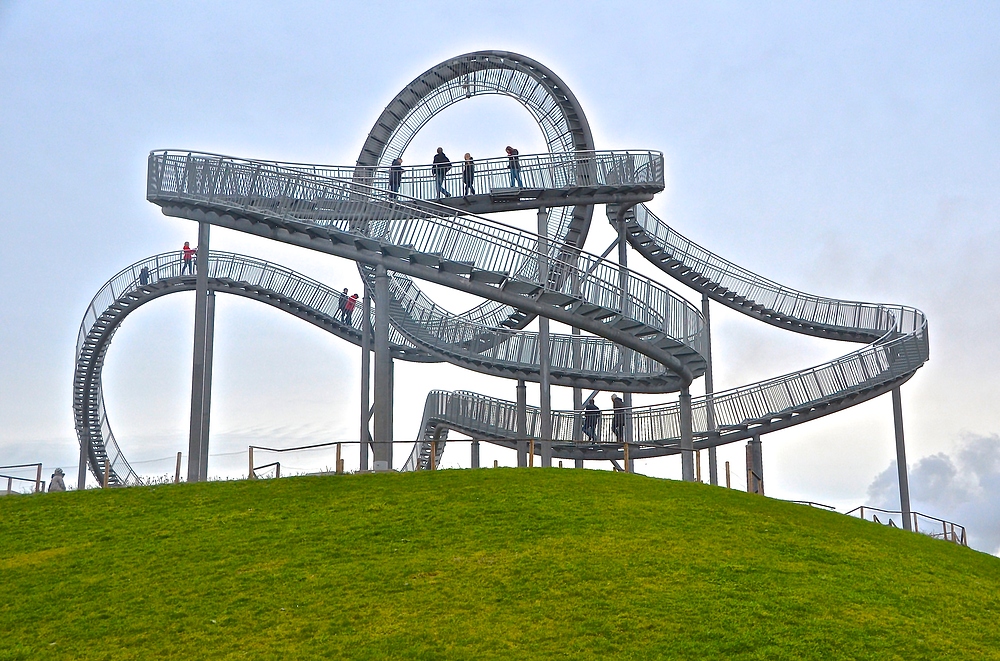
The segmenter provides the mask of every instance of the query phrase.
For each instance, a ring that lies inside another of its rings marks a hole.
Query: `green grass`
[[[213,483],[0,498],[0,660],[50,658],[90,659],[589,658],[850,659],[1000,659],[1000,559],[940,541],[819,510],[719,488],[596,471],[494,469]]]

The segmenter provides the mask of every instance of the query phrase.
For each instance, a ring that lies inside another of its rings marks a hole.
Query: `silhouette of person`
[[[476,194],[474,187],[475,169],[475,165],[474,161],[469,153],[465,153],[463,162],[462,175],[464,187],[464,195]]]
[[[510,178],[510,187],[513,188],[516,182],[517,187],[524,187],[521,179],[519,159],[519,151],[511,146],[506,146],[506,152],[508,155],[508,163]]]
[[[445,177],[452,166],[450,161],[443,151],[443,147],[438,147],[435,155],[433,159],[433,167],[436,183],[436,192],[439,199],[442,197],[450,197],[450,194],[444,186]]]
[[[583,419],[582,432],[589,437],[591,441],[597,442],[597,429],[600,419],[600,409],[596,405],[593,398],[589,398],[585,406]]]
[[[390,198],[396,199],[400,188],[403,174],[402,159],[397,157],[392,163],[389,174],[389,186],[391,193]]]

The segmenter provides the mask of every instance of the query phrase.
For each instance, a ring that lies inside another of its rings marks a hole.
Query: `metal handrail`
[[[99,481],[103,482],[103,470],[109,461],[111,466],[110,484],[137,484],[138,477],[122,453],[108,420],[99,367],[86,386],[89,371],[104,355],[83,354],[94,337],[114,332],[96,323],[124,313],[116,311],[116,307],[132,308],[130,297],[144,288],[155,285],[163,280],[184,277],[180,251],[169,251],[140,260],[121,270],[104,284],[88,305],[78,333],[74,404],[79,442],[90,444],[92,468]],[[211,251],[209,258],[209,278],[233,281],[266,288],[268,293],[307,305],[315,313],[335,319],[341,293],[334,288],[284,267],[265,260],[222,251]],[[537,333],[504,331],[508,339],[478,353],[463,344],[469,335],[458,329],[452,337],[443,331],[448,319],[430,317],[434,322],[421,329],[415,324],[427,311],[417,305],[406,309],[415,316],[393,322],[406,325],[405,335],[390,327],[390,345],[405,353],[400,358],[425,362],[436,360],[423,354],[407,339],[417,328],[424,338],[440,333],[441,337],[434,348],[448,350],[454,355],[478,356],[497,365],[507,365],[530,371],[537,363]],[[553,335],[553,366],[583,378],[612,378],[617,372],[617,346],[602,338]],[[635,375],[663,373],[661,366],[641,356],[632,360]],[[360,336],[363,322],[357,309],[350,326]]]
[[[664,254],[680,262],[685,267],[705,278],[712,288],[722,287],[786,319],[835,331],[866,331],[878,338],[891,330],[901,333],[912,333],[927,325],[923,313],[909,306],[848,301],[813,295],[786,287],[737,265],[704,248],[677,232],[654,214],[643,204],[634,207],[634,218],[636,223]]]
[[[524,189],[557,190],[571,188],[615,185],[652,186],[663,187],[662,152],[647,150],[601,150],[594,151],[548,152],[518,156],[518,172]],[[304,172],[323,177],[352,181],[371,188],[390,192],[390,177],[393,166],[338,166],[253,159],[257,162],[280,168]],[[396,192],[405,197],[423,200],[437,199],[437,165],[431,164],[401,165],[400,187]],[[473,159],[473,185],[479,195],[510,188],[510,156]],[[464,197],[464,159],[452,161],[443,179],[444,188],[455,193],[450,197]],[[203,156],[225,157],[223,155],[199,152]]]
[[[202,204],[321,227],[362,236],[456,262],[468,262],[480,270],[507,274],[540,286],[546,291],[566,294],[602,308],[627,312],[632,319],[658,331],[701,354],[704,345],[703,326],[699,310],[687,301],[656,282],[591,254],[581,253],[571,263],[559,257],[560,246],[555,246],[543,257],[552,266],[548,278],[525,272],[525,266],[540,262],[538,236],[492,220],[473,216],[462,216],[450,208],[407,198],[389,199],[384,192],[350,182],[252,160],[191,153],[157,152],[150,153],[148,198],[152,202]],[[635,303],[623,306],[619,282],[624,280],[626,296]]]
[[[967,534],[965,526],[933,516],[914,511],[910,512],[912,530],[928,536],[953,542],[968,547]],[[900,511],[890,510],[862,505],[844,513],[848,516],[857,513],[859,518],[881,523],[876,517],[875,512],[891,515],[899,515],[900,520],[904,514]],[[884,525],[895,525],[891,518]],[[872,513],[872,519],[867,518],[865,512]],[[927,521],[933,522],[934,527],[926,526]],[[936,529],[938,525],[942,526],[940,532]]]

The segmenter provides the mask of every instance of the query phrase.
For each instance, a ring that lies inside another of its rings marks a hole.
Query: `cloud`
[[[910,509],[967,526],[970,547],[1000,555],[1000,436],[994,434],[986,436],[965,434],[952,454],[940,453],[923,458],[909,468]],[[868,488],[868,500],[872,506],[895,510],[899,509],[896,462],[892,461],[888,468],[877,476]]]

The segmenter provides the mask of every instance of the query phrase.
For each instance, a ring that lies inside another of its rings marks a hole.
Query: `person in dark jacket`
[[[597,442],[597,429],[600,419],[601,412],[594,402],[593,398],[589,398],[585,406],[583,419],[582,432],[589,437],[591,441]]]
[[[616,395],[612,395],[612,399],[614,414],[613,412],[612,430],[617,442],[622,443],[625,435],[626,413],[626,408],[623,400]]]
[[[523,188],[524,186],[522,182],[520,173],[519,154],[518,150],[510,146],[506,146],[506,152],[508,156],[508,163],[510,178],[510,187],[514,188],[515,186]]]
[[[468,152],[464,156],[462,175],[464,187],[464,195],[475,195],[476,193],[474,188],[475,166],[474,161]]]
[[[443,151],[443,147],[438,147],[435,155],[433,159],[433,169],[436,182],[436,192],[439,199],[442,197],[450,197],[450,194],[444,186],[445,177],[452,166],[450,161]]]
[[[347,319],[346,310],[346,305],[349,299],[348,288],[345,287],[341,293],[339,294],[338,309],[336,317],[340,317],[342,319]]]
[[[402,159],[397,157],[392,163],[389,174],[389,186],[391,193],[390,197],[395,200],[400,189],[403,174]]]

